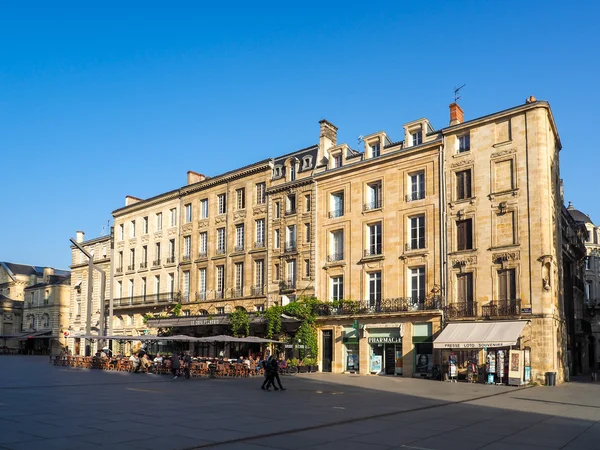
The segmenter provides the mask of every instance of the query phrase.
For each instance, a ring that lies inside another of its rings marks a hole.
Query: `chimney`
[[[324,120],[319,121],[320,127],[320,135],[319,142],[318,159],[317,163],[320,164],[325,156],[325,152],[330,148],[337,145],[337,132],[338,128],[327,120],[323,119]]]
[[[77,231],[76,234],[76,242],[78,243],[82,243],[84,240],[85,233],[82,231]]]
[[[125,201],[125,206],[129,206],[139,202],[143,200],[142,199],[127,195]]]
[[[526,104],[533,103],[537,101],[537,99],[533,96],[531,96],[526,99]]]
[[[460,106],[455,102],[449,105],[450,111],[450,126],[459,124],[464,122],[464,112]]]
[[[188,171],[187,174],[187,185],[190,185],[199,182],[206,180],[206,176],[202,174],[192,171]]]

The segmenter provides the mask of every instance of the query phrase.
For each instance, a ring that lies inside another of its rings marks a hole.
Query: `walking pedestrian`
[[[282,358],[281,354],[279,358],[275,357],[274,357],[272,362],[274,373],[273,375],[279,386],[279,389],[282,391],[287,390],[282,385],[279,374],[279,368],[281,363],[280,360]],[[272,383],[275,389],[275,384],[273,381]]]
[[[264,375],[264,380],[261,389],[266,390],[268,390],[269,385],[269,360],[271,355],[269,349],[266,349],[264,357],[262,361],[261,360],[261,365],[263,369]]]
[[[178,377],[178,372],[180,368],[180,360],[178,354],[174,352],[171,358],[171,371],[174,377],[173,379],[177,379]]]

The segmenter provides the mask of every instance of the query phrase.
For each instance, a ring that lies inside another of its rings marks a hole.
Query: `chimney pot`
[[[450,111],[450,126],[454,125],[459,124],[464,122],[464,112],[462,108],[455,102],[449,105]]]
[[[78,243],[82,243],[84,240],[85,233],[82,231],[77,231],[76,234],[76,242]]]
[[[187,174],[187,185],[188,185],[203,181],[206,179],[206,176],[202,174],[192,171],[188,171]]]

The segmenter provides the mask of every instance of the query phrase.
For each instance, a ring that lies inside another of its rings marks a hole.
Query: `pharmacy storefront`
[[[368,335],[367,338],[370,353],[369,358],[369,373],[373,374],[396,375],[403,375],[402,350],[402,338],[400,328],[396,327],[394,328],[372,328],[367,330]]]

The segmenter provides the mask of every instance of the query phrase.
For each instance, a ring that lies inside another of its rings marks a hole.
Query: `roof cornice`
[[[266,194],[268,195],[284,191],[293,188],[306,185],[313,183],[313,176],[293,181],[269,188],[266,190]]]

